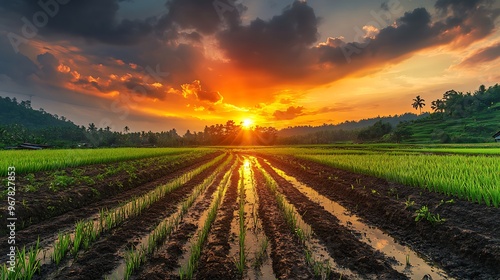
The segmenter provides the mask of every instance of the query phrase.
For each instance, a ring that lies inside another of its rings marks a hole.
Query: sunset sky
[[[416,111],[410,106],[412,98],[419,95],[428,102],[424,111],[429,110],[431,101],[441,97],[445,90],[474,91],[482,84],[490,86],[500,82],[500,1],[480,0],[321,0],[299,1],[271,0],[167,0],[42,0],[44,7],[31,0],[5,1],[0,2],[0,95],[25,100],[31,97],[34,108],[65,116],[79,125],[94,123],[99,127],[110,126],[113,130],[122,131],[125,125],[133,131],[161,131],[176,128],[181,135],[188,129],[198,131],[209,125],[233,120],[238,123],[250,118],[257,125],[281,128],[296,125],[317,125]]]

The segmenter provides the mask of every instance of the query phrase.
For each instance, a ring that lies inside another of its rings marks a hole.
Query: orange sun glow
[[[253,124],[253,121],[252,120],[247,118],[246,120],[245,118],[242,122],[242,127],[245,129],[250,129]]]

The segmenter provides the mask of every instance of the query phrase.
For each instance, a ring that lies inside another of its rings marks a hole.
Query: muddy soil
[[[133,247],[137,238],[151,232],[160,221],[172,214],[176,212],[178,204],[186,198],[191,193],[195,186],[199,184],[217,168],[217,163],[197,175],[180,188],[173,191],[144,211],[139,217],[126,221],[121,225],[103,236],[85,252],[79,254],[75,260],[71,261],[71,265],[64,267],[58,271],[54,264],[48,265],[42,267],[42,276],[38,279],[99,279],[111,271],[118,263],[121,258],[118,253],[120,249]]]
[[[231,225],[234,215],[234,211],[238,209],[237,199],[238,193],[238,185],[240,178],[238,171],[241,165],[240,162],[233,171],[230,184],[226,192],[225,197],[218,211],[217,217],[212,225],[208,240],[202,251],[196,275],[195,276],[196,279],[209,279],[232,280],[240,278],[234,262],[229,256],[230,248],[230,244],[229,240],[230,236]]]
[[[407,277],[394,270],[384,255],[378,251],[373,250],[373,248],[357,239],[353,233],[346,227],[340,224],[338,219],[327,211],[321,206],[313,202],[283,178],[278,175],[272,168],[261,159],[258,161],[268,174],[278,183],[280,192],[284,194],[291,204],[294,205],[304,221],[309,224],[316,235],[324,244],[328,250],[329,254],[335,259],[337,263],[352,270],[365,278],[370,278],[375,276],[379,279],[407,279]]]
[[[155,180],[134,187],[127,190],[124,190],[114,196],[110,196],[116,191],[109,190],[108,197],[96,202],[87,204],[84,206],[48,220],[32,225],[25,229],[16,231],[16,241],[18,248],[25,246],[30,246],[40,238],[42,248],[45,244],[52,243],[55,235],[60,231],[74,226],[77,221],[88,218],[98,213],[102,209],[110,209],[117,206],[133,197],[143,195],[156,187],[167,182],[212,160],[215,155],[206,155],[201,158],[181,164],[176,167],[166,171],[168,174]],[[9,245],[5,236],[0,239],[0,250],[7,250]],[[0,259],[3,260],[3,255]]]
[[[198,158],[192,156],[187,160],[178,159],[171,161],[166,157],[162,157],[128,161],[116,163],[92,165],[49,172],[42,172],[34,174],[36,179],[32,182],[27,181],[24,177],[19,178],[17,185],[19,191],[16,194],[17,206],[16,211],[18,231],[43,221],[48,220],[71,211],[101,200],[112,197],[128,190],[137,188],[152,181],[159,180],[180,169],[191,168],[194,164],[214,158],[217,154],[211,154]],[[67,178],[76,181],[56,191],[52,190],[48,187],[54,180],[54,172],[62,174]],[[112,175],[105,176],[101,179],[97,179],[99,174],[105,174],[105,170],[119,169],[120,164],[129,164],[138,168],[132,175],[124,170]],[[37,185],[39,189],[33,192],[22,191],[29,184]],[[0,236],[6,236],[5,227],[0,227]],[[72,174],[77,171],[78,177]]]
[[[147,263],[138,270],[130,279],[142,279],[146,280],[155,279],[178,279],[179,261],[183,254],[183,247],[196,232],[198,228],[196,224],[183,220],[180,224],[178,229],[169,237],[165,245],[158,250],[152,257],[148,259]],[[222,180],[224,175],[234,163],[235,158],[225,169],[220,172],[216,179],[206,190],[201,201],[192,206],[187,215],[190,221],[195,221],[199,219],[204,211],[209,208],[214,193]]]
[[[262,219],[262,224],[267,237],[271,246],[271,254],[273,270],[278,279],[314,279],[312,272],[305,260],[304,248],[300,243],[298,239],[291,231],[286,223],[285,218],[281,212],[273,195],[265,184],[265,180],[262,174],[258,169],[254,167],[255,180],[257,193],[259,198],[258,214]]]
[[[350,172],[289,156],[277,156],[261,155],[272,164],[297,178],[297,179],[313,188],[321,194],[337,202],[364,219],[366,223],[376,226],[384,230],[403,244],[407,245],[441,267],[450,275],[458,279],[500,279],[500,209],[460,200],[455,198],[453,203],[445,203],[452,198],[441,194],[429,192],[420,188],[410,187],[390,182],[386,180]],[[415,222],[415,211],[426,204],[432,213],[439,215],[447,220],[440,224],[433,224],[427,221]],[[408,208],[405,203],[408,198],[416,203]]]

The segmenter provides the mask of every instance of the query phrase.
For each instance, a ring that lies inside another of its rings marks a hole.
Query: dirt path
[[[451,198],[443,195],[389,182],[385,180],[337,169],[312,162],[291,157],[263,156],[272,164],[285,171],[313,188],[323,195],[338,202],[370,223],[384,230],[404,244],[408,245],[414,250],[426,256],[432,261],[436,263],[452,276],[458,279],[497,279],[500,274],[500,213],[498,209],[455,199],[453,203],[443,203]],[[441,224],[433,225],[427,221],[415,222],[415,210],[426,204],[432,212],[448,220]],[[416,203],[413,206],[406,208],[405,202],[408,198]]]

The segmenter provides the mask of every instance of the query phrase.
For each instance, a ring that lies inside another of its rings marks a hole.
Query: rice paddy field
[[[158,148],[133,148],[78,150],[1,151],[2,195],[0,240],[1,262],[0,279],[500,279],[500,145],[346,145],[262,147]]]

